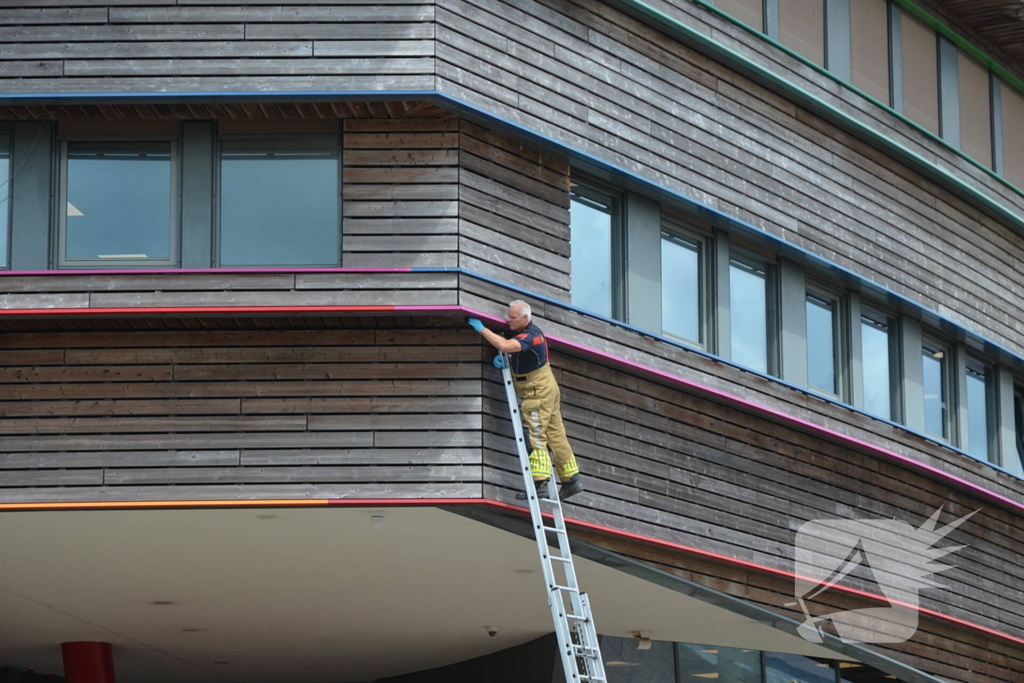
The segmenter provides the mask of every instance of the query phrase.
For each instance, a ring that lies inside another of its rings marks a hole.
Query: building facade
[[[20,0],[0,6],[0,541],[1,608],[0,664],[59,675],[61,641],[112,641],[123,681],[558,680],[517,493],[522,485],[494,353],[462,321],[469,314],[499,329],[509,300],[526,299],[549,340],[567,426],[588,490],[567,505],[613,681],[1012,682],[1024,673],[1024,192],[1024,71],[1013,2],[940,0],[440,0],[430,1]],[[798,531],[815,520],[900,520],[920,531],[936,511],[949,567],[881,630],[913,618],[912,637],[857,641],[829,626],[814,644],[797,627],[827,613],[891,606],[892,559],[909,547],[887,536],[881,556],[821,595],[800,594]],[[652,648],[632,649],[634,632]]]

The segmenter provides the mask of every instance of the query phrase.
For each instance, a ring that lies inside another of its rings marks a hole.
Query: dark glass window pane
[[[947,401],[947,391],[945,375],[946,359],[944,350],[936,346],[925,344],[922,351],[925,418],[925,427],[927,432],[943,438],[947,437],[946,419]]]
[[[768,681],[784,681],[788,683],[835,683],[836,677],[835,671],[832,667],[831,662],[824,660],[796,655],[776,653],[765,653],[766,677]]]
[[[1015,388],[1014,397],[1014,419],[1016,451],[1017,457],[1016,461],[1004,463],[1004,466],[1011,471],[1021,476],[1024,476],[1024,393],[1019,388]]]
[[[759,31],[764,31],[763,10],[763,0],[714,0],[714,5],[723,11],[753,28]]]
[[[872,317],[862,316],[861,323],[862,364],[864,392],[865,411],[886,419],[891,419],[891,378],[889,328],[887,324],[880,322]]]
[[[650,650],[637,650],[633,648],[631,639],[618,638],[603,636],[600,640],[608,683],[675,683],[675,666],[673,654],[673,643],[664,641],[653,641]]]
[[[339,234],[338,208],[339,196],[337,147],[335,136],[309,136],[304,138],[253,140],[225,140],[221,142],[220,195],[220,264],[226,266],[265,265],[337,265],[339,257]]]
[[[701,327],[701,264],[699,243],[663,234],[661,242],[662,302],[662,324],[664,333],[698,343],[702,342]]]
[[[730,308],[731,350],[732,360],[739,364],[767,374],[768,368],[767,291],[767,277],[764,268],[754,267],[740,261],[730,261]]]
[[[820,66],[824,66],[825,47],[824,28],[824,0],[778,0],[780,42]]]
[[[678,647],[679,683],[705,683],[710,680],[714,680],[718,683],[761,683],[760,651],[756,650],[689,644],[680,643]]]
[[[8,219],[10,211],[9,199],[10,195],[10,142],[8,137],[0,137],[0,267],[6,267],[8,263],[8,242],[9,226]]]
[[[856,662],[848,662],[842,661],[837,663],[839,664],[840,674],[842,683],[901,683],[901,679],[895,677],[885,673],[868,665]]]
[[[989,409],[988,401],[987,378],[989,374],[985,365],[973,359],[968,359],[966,372],[968,425],[968,440],[967,449],[970,454],[982,460],[990,460],[989,446],[990,442],[988,414]]]
[[[571,297],[573,305],[604,316],[612,317],[612,252],[613,208],[612,201],[603,202],[577,196],[570,201],[571,269],[572,276]]]
[[[67,161],[65,259],[166,259],[170,257],[171,243],[172,142],[114,142],[98,143],[73,141],[67,143]]]
[[[809,293],[806,298],[806,324],[807,346],[808,386],[832,394],[838,394],[836,368],[838,355],[836,346],[835,329],[835,301]]]

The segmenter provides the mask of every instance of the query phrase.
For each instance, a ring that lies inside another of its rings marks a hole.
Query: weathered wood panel
[[[169,498],[313,496],[315,491],[341,495],[479,495],[482,349],[477,335],[462,324],[446,318],[410,320],[365,318],[360,329],[274,329],[276,319],[249,323],[249,329],[166,331],[5,332],[0,339],[0,501],[120,500]],[[335,278],[324,285],[352,286]],[[364,283],[371,274],[350,274]]]
[[[345,122],[344,136],[343,229],[343,264],[348,267],[457,267],[458,169],[458,118],[445,119],[349,120]]]
[[[1021,353],[1024,316],[1016,303],[1024,291],[1024,238],[950,193],[843,131],[604,3],[533,1],[513,4],[500,0],[443,0],[437,8],[437,68],[442,90],[742,219],[864,275]],[[699,25],[739,51],[791,76],[798,85],[833,103],[924,156],[952,164],[953,156],[871,105],[853,107],[835,83],[691,3],[678,0],[665,7],[685,23]],[[963,168],[970,181],[1017,210],[1024,210],[1024,200],[981,172]],[[492,31],[499,31],[502,41],[489,40]]]

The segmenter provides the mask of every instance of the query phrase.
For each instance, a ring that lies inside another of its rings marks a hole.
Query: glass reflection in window
[[[890,359],[890,330],[887,318],[879,314],[867,313],[861,316],[862,368],[865,410],[870,413],[886,419],[891,419],[892,379]]]
[[[730,307],[731,359],[739,364],[764,373],[768,373],[768,340],[767,277],[766,269],[762,266],[755,266],[742,261],[732,260],[730,264]]]
[[[66,146],[66,172],[65,201],[61,211],[64,222],[63,259],[141,260],[146,259],[169,259],[171,254],[172,180],[172,142],[99,142],[67,141]]]
[[[338,264],[340,231],[338,216],[339,195],[337,142],[334,135],[310,135],[299,137],[272,139],[226,139],[221,142],[220,169],[220,264],[224,266],[296,265],[334,265]]]
[[[836,333],[836,314],[837,302],[833,299],[809,292],[806,296],[806,323],[808,386],[831,394],[838,394],[838,353]]]
[[[719,683],[761,683],[760,651],[756,650],[680,643],[678,649],[679,683],[704,683],[710,679],[715,679]]]
[[[947,425],[947,408],[946,351],[941,346],[925,342],[922,349],[925,426],[926,431],[941,438],[948,438]]]
[[[831,661],[797,655],[777,653],[765,653],[765,669],[767,681],[784,681],[788,683],[834,683],[837,677]]]
[[[982,363],[972,358],[968,358],[966,370],[966,397],[968,420],[968,437],[967,450],[973,456],[986,461],[990,460],[989,405],[988,378],[990,374],[987,367]]]
[[[701,299],[702,295],[700,245],[698,241],[662,232],[661,247],[662,301],[662,323],[663,333],[700,344],[702,340],[701,327]]]
[[[652,641],[650,650],[635,650],[630,639],[601,636],[600,641],[601,650],[609,683],[675,683],[674,647],[672,642],[664,641]]]
[[[591,312],[609,317],[613,316],[613,219],[617,208],[612,198],[578,187],[570,201],[570,239],[572,284],[571,289],[571,300],[574,305]]]

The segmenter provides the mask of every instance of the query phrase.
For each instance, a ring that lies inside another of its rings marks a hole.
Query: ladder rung
[[[571,563],[572,559],[558,556],[552,556],[554,555],[550,556],[549,555],[549,559],[554,561],[558,561],[562,562]]]
[[[585,616],[576,615],[570,614],[565,614],[566,619],[577,621],[584,622],[588,621],[589,617]]]
[[[574,592],[578,593],[579,592],[577,588],[567,587],[569,586],[563,586],[555,584],[550,584],[550,591],[558,590],[562,590],[570,592]]]
[[[599,651],[599,649],[594,647],[589,647],[577,645],[573,645],[572,648],[576,656],[590,657],[594,657]]]
[[[547,532],[551,532],[564,534],[568,533],[564,529],[560,529],[546,526],[547,525],[542,525],[542,528]]]
[[[603,683],[607,680],[602,677],[591,676],[582,674],[579,676],[580,680],[591,681],[598,683]]]

